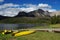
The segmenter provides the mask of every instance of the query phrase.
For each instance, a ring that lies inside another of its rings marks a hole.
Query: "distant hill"
[[[5,16],[0,15],[0,20],[8,18],[12,18],[11,17]]]
[[[50,15],[51,16],[57,15],[56,16],[60,15],[60,11],[55,11],[57,12],[51,12]]]

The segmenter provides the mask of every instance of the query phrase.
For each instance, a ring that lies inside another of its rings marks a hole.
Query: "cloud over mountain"
[[[12,17],[18,14],[18,12],[22,11],[27,12],[33,11],[39,9],[43,9],[41,10],[47,11],[48,10],[50,12],[56,11],[56,9],[52,9],[52,6],[48,5],[49,4],[44,4],[42,3],[37,5],[31,4],[25,4],[21,5],[17,4],[10,3],[6,4],[0,5],[0,15],[7,16],[11,16]]]
[[[41,4],[43,3],[39,4],[38,3],[38,7],[43,8],[51,8],[51,6],[47,4]]]

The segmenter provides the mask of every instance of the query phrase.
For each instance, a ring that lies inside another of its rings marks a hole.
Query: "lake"
[[[31,28],[37,26],[46,26],[42,24],[0,24],[0,30],[5,30],[5,29],[9,30],[13,30],[22,29]]]

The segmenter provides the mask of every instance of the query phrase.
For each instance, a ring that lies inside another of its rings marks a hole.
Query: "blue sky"
[[[12,17],[18,14],[18,12],[23,11],[28,12],[33,11],[39,9],[41,9],[45,11],[53,12],[59,10],[60,10],[60,0],[0,0],[0,15],[7,16],[11,16]]]
[[[52,7],[53,8],[57,10],[60,10],[60,0],[3,0],[5,1],[0,3],[0,4],[9,3],[18,4],[22,4],[20,5],[25,4],[36,4],[36,5],[40,3],[47,4],[51,5]]]

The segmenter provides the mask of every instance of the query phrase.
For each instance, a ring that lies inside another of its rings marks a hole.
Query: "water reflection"
[[[5,30],[3,29],[11,30],[15,29],[13,30],[17,29],[28,28],[30,28],[36,26],[35,24],[0,24],[0,30]]]
[[[10,30],[14,30],[26,28],[31,28],[39,25],[40,26],[43,24],[0,24],[0,30],[6,30],[4,29]]]

